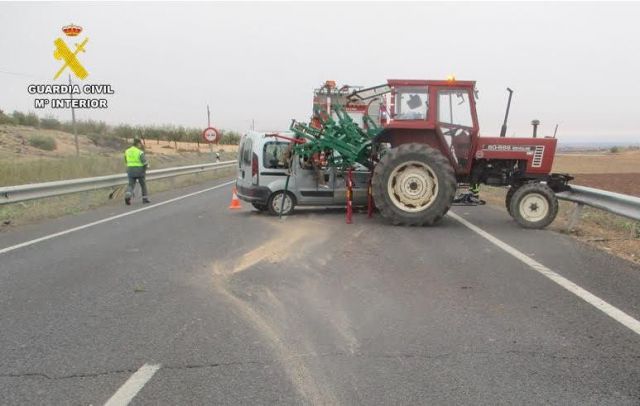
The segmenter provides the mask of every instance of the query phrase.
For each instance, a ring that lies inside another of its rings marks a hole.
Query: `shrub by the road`
[[[93,133],[86,136],[91,140],[94,145],[101,147],[109,148],[119,150],[124,149],[128,144],[126,140],[115,136],[109,135],[99,134]]]
[[[33,135],[29,137],[28,141],[30,145],[36,148],[48,151],[52,151],[56,149],[57,146],[54,138],[49,136],[37,135]]]
[[[58,130],[61,129],[61,122],[56,119],[52,117],[48,117],[40,119],[40,124],[41,128],[46,129]]]
[[[14,119],[10,116],[6,114],[1,110],[0,111],[0,124],[5,124],[14,125],[15,123]]]

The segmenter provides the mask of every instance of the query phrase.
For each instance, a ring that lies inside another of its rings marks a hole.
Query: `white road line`
[[[93,222],[38,238],[11,246],[1,249],[0,250],[0,254],[6,253],[44,241],[65,235],[111,221],[161,206],[204,193],[213,190],[229,185],[235,182],[234,180],[209,188],[181,196],[158,203],[147,206],[120,214],[109,217]]]
[[[454,213],[450,211],[448,215],[476,233],[538,272],[609,316],[634,332],[640,335],[640,322],[621,310],[615,307],[569,280],[536,261],[515,248],[509,245]]]
[[[127,406],[137,394],[153,376],[160,369],[161,365],[153,365],[145,364],[137,370],[118,390],[105,404],[105,406]]]

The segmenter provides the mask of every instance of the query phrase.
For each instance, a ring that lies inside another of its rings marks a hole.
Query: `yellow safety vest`
[[[144,154],[142,150],[134,146],[132,146],[125,151],[125,156],[126,162],[128,167],[140,167],[144,166],[144,165],[141,159],[141,155]]]

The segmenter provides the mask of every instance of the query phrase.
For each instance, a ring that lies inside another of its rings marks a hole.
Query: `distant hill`
[[[636,142],[614,142],[610,141],[600,142],[582,142],[578,141],[576,142],[559,140],[558,149],[562,151],[577,150],[605,150],[609,149],[613,147],[636,147],[640,148],[640,141]]]

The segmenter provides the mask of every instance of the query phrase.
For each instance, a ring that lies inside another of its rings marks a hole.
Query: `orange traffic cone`
[[[242,208],[241,203],[237,195],[237,192],[235,186],[233,189],[231,204],[230,203],[229,209],[240,209]]]

